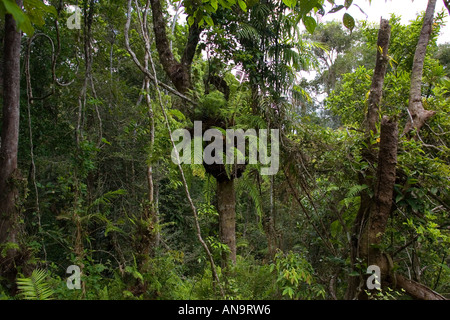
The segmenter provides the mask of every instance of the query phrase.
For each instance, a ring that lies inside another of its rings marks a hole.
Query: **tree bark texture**
[[[387,117],[383,117],[381,125],[379,153],[378,156],[378,166],[376,180],[374,199],[373,203],[370,209],[367,230],[363,235],[360,245],[360,252],[361,256],[367,258],[368,265],[375,264],[379,266],[382,273],[388,274],[389,270],[384,268],[383,257],[378,247],[381,243],[382,237],[385,232],[392,205],[392,200],[396,176],[397,153],[398,137],[398,129],[397,122],[389,120]]]
[[[432,30],[434,13],[437,0],[429,0],[425,14],[422,28],[416,48],[411,75],[411,80],[409,102],[408,108],[409,116],[404,130],[404,134],[408,134],[414,129],[418,132],[428,119],[436,113],[435,111],[427,110],[423,108],[421,91],[423,70],[427,46],[429,42]]]
[[[20,178],[17,165],[20,111],[20,60],[21,34],[16,28],[16,23],[11,14],[5,14],[5,28],[3,62],[3,112],[0,154],[0,246],[8,243],[18,245],[20,229],[19,222],[19,211],[17,205],[19,193],[18,185]],[[14,248],[7,250],[6,256],[0,255],[0,275],[5,278],[10,283],[14,283],[17,272],[16,268],[20,254],[18,249]],[[22,2],[21,0],[16,2],[21,8]]]
[[[381,284],[388,279],[391,271],[389,262],[385,255],[381,252],[378,246],[381,242],[385,232],[392,205],[392,197],[394,189],[396,174],[398,135],[398,127],[396,122],[383,117],[381,125],[379,153],[378,154],[378,165],[373,199],[367,198],[364,203],[362,197],[360,211],[363,207],[363,215],[358,217],[355,221],[353,232],[358,234],[353,236],[352,246],[352,261],[355,262],[358,258],[364,261],[369,265],[375,265],[379,266],[382,275]],[[360,290],[365,286],[366,277],[349,277],[349,285],[346,295],[346,299],[365,299],[364,290]]]
[[[373,169],[373,165],[376,161],[376,154],[371,145],[371,131],[375,134],[377,131],[376,126],[379,120],[380,105],[382,97],[382,93],[388,58],[388,51],[391,27],[388,20],[381,19],[377,42],[377,55],[374,73],[369,96],[368,109],[366,117],[366,142],[369,147],[362,150],[362,156],[369,164],[365,173],[360,172],[358,176],[359,184],[368,186],[374,188],[373,176],[376,174]],[[360,206],[353,224],[351,241],[350,256],[352,265],[356,264],[358,259],[361,255],[360,251],[361,241],[366,231],[365,229],[370,213],[372,200],[367,189],[360,192]],[[349,276],[347,290],[345,295],[346,299],[352,299],[357,296],[358,290],[361,280],[357,277]]]

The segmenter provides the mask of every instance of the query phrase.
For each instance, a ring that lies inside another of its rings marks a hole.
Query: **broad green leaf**
[[[305,26],[308,32],[312,34],[314,31],[317,25],[316,21],[313,17],[307,16],[303,18],[303,23]]]
[[[194,17],[190,16],[189,16],[187,21],[188,21],[189,26],[192,26],[195,20]]]
[[[238,3],[241,9],[245,12],[247,11],[247,6],[245,2],[241,0],[238,0]]]
[[[30,36],[34,34],[34,29],[29,18],[15,2],[11,0],[3,0],[3,4],[5,8],[6,12],[7,12],[12,15],[17,24],[17,27],[28,35]]]
[[[355,26],[355,21],[353,17],[350,14],[346,13],[345,13],[343,17],[343,22],[344,26],[350,30],[352,32]]]
[[[24,8],[27,15],[32,23],[36,25],[40,26],[44,25],[45,21],[44,18],[45,14],[49,13],[55,16],[57,15],[56,9],[53,6],[49,5],[50,6],[45,5],[42,1],[38,0],[25,0],[24,3]]]
[[[334,239],[336,237],[338,233],[342,230],[342,227],[339,221],[340,220],[335,220],[330,226],[331,235]]]
[[[213,10],[217,10],[218,8],[218,1],[216,0],[211,0],[210,5],[215,9]]]
[[[214,26],[214,23],[212,19],[209,15],[208,15],[204,17],[205,22],[210,26],[212,26],[210,27]]]
[[[345,0],[345,1],[344,5],[346,9],[347,7],[347,9],[352,5],[353,1],[354,0]]]
[[[185,115],[180,111],[176,109],[170,109],[168,113],[172,116],[174,116],[178,118],[178,119],[182,121],[183,120],[185,120]]]
[[[283,0],[283,2],[287,7],[292,8],[292,7],[294,3],[294,1],[292,0]]]
[[[310,0],[308,1],[300,1],[300,13],[301,15],[305,15],[309,13],[313,8],[317,7],[322,8],[322,7],[318,0]],[[293,6],[295,6],[296,2],[297,1],[293,0],[294,4]]]

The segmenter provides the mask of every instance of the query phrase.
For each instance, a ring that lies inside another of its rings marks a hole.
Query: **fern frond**
[[[122,189],[120,189],[116,190],[107,192],[99,197],[93,201],[89,208],[91,208],[100,205],[107,205],[111,203],[111,201],[121,195],[125,195],[127,193],[126,190]]]
[[[252,165],[248,165],[248,169],[243,173],[243,177],[239,180],[240,185],[239,185],[241,190],[245,190],[253,201],[256,211],[257,215],[261,218],[263,217],[263,212],[262,199],[258,188],[257,185],[254,180],[255,179],[254,175],[254,171],[250,170],[249,169],[254,166]],[[259,220],[262,221],[262,219]]]
[[[351,187],[347,193],[346,197],[350,198],[355,196],[361,192],[362,191],[368,188],[368,186],[364,184],[362,185],[355,185]]]

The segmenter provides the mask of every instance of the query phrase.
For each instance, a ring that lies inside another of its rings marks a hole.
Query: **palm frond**
[[[239,39],[246,40],[250,40],[255,42],[259,40],[260,36],[257,29],[254,27],[250,25],[245,23],[241,23],[240,26],[239,30],[237,30],[236,35]]]
[[[54,294],[48,283],[46,282],[47,274],[46,270],[42,269],[35,269],[29,278],[25,277],[16,279],[16,282],[19,290],[19,294],[23,299],[28,300],[51,300],[51,296]]]

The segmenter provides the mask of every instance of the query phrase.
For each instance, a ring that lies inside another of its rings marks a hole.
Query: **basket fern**
[[[26,300],[51,300],[51,296],[54,294],[48,283],[46,282],[47,274],[46,270],[41,269],[37,269],[32,272],[30,277],[17,278],[16,282],[18,287],[20,297]]]

